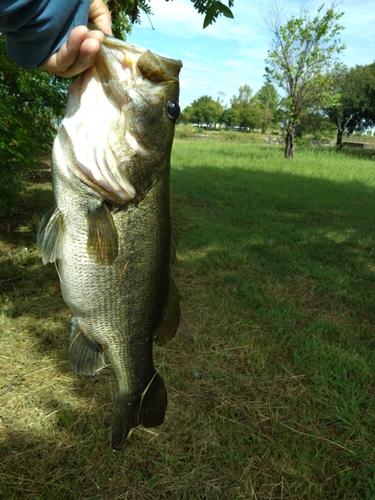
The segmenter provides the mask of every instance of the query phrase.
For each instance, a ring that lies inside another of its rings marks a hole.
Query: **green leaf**
[[[227,6],[220,2],[216,2],[217,6],[217,8],[225,17],[230,18],[234,18],[232,11]]]
[[[230,18],[234,18],[233,14],[230,8],[221,2],[219,1],[214,1],[208,9],[204,20],[203,27],[204,29],[215,21],[219,14],[223,14],[225,17]]]
[[[204,19],[203,28],[204,29],[208,26],[213,22],[215,18],[216,10],[215,4],[214,2],[208,10]]]
[[[5,126],[6,125],[0,123],[0,130],[1,130],[7,133],[11,133],[10,132],[9,128]]]

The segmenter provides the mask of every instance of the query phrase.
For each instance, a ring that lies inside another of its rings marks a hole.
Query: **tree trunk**
[[[341,149],[342,147],[342,140],[344,129],[341,125],[340,120],[338,117],[337,122],[337,132],[336,145],[337,149]]]
[[[337,134],[336,145],[337,149],[341,149],[342,147],[342,141],[343,131],[339,129],[338,128]]]
[[[295,128],[293,124],[289,124],[287,128],[286,135],[285,144],[285,148],[284,152],[285,158],[292,159],[294,156],[294,140]]]

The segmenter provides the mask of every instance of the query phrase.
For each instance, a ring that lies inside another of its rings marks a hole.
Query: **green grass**
[[[326,149],[298,149],[294,161],[284,160],[282,147],[228,141],[220,140],[176,140],[172,160],[172,211],[181,229],[179,260],[174,271],[182,300],[182,322],[175,340],[155,351],[156,364],[166,382],[169,398],[166,422],[152,432],[137,428],[118,455],[111,452],[109,438],[109,414],[116,382],[110,368],[93,380],[70,373],[67,357],[69,313],[61,298],[53,266],[42,267],[35,237],[39,218],[53,201],[48,182],[31,183],[19,212],[2,224],[0,247],[0,344],[0,497],[7,499],[315,499],[375,499],[375,382],[375,163],[372,159],[348,157]]]

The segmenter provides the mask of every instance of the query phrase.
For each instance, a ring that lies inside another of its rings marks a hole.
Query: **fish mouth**
[[[148,162],[159,154],[158,144],[151,144],[143,137],[139,126],[136,105],[141,100],[146,101],[148,106],[156,108],[162,104],[168,86],[174,85],[178,97],[178,76],[182,65],[181,61],[158,55],[146,49],[107,36],[103,42],[95,64],[79,76],[70,87],[66,114],[62,123],[62,129],[57,138],[57,143],[68,140],[74,161],[67,168],[66,174],[82,182],[96,191],[102,197],[116,203],[126,203],[138,198],[143,187],[133,181],[130,171],[135,163]]]

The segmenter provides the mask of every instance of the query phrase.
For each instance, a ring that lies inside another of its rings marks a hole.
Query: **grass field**
[[[136,429],[119,454],[111,452],[109,418],[116,381],[110,367],[96,378],[79,377],[70,371],[67,355],[70,314],[61,297],[54,266],[43,267],[35,238],[39,219],[52,203],[48,171],[35,176],[17,213],[1,223],[0,256],[0,499],[109,499],[255,499],[371,500],[375,499],[375,160],[350,158],[327,149],[298,149],[294,161],[285,161],[281,147],[213,140],[176,140],[173,153],[172,185],[172,211],[182,231],[175,274],[182,301],[182,322],[176,337],[164,348],[155,348],[156,366],[166,381],[169,403],[165,423],[155,430]]]

